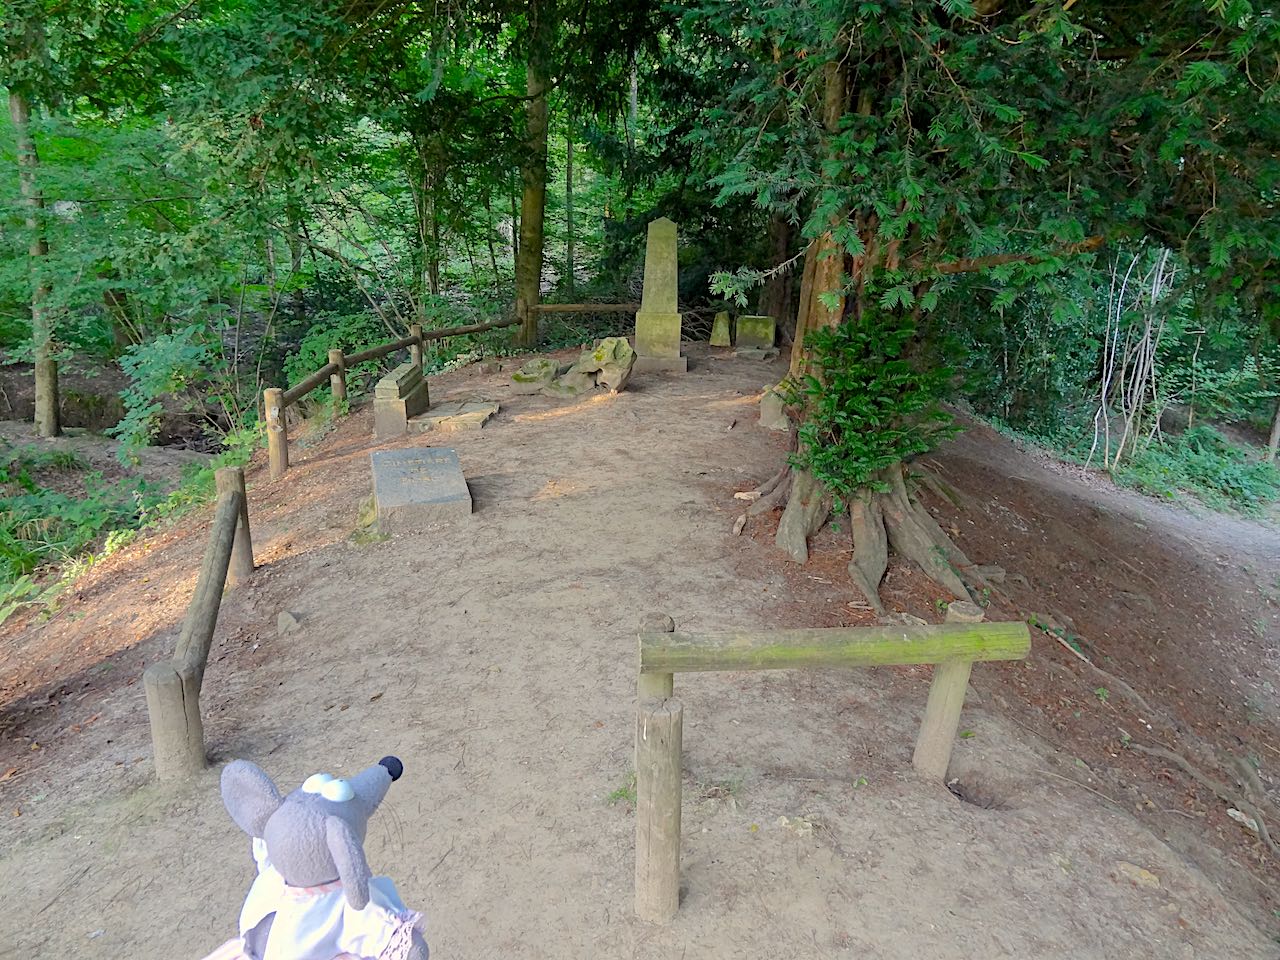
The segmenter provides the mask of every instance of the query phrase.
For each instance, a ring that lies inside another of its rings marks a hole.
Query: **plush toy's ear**
[[[225,806],[236,824],[251,837],[261,838],[268,820],[280,806],[282,799],[278,790],[266,773],[254,764],[244,760],[236,760],[224,767],[221,776],[221,791]]]
[[[362,909],[369,903],[369,884],[371,875],[360,840],[346,822],[340,818],[331,816],[325,820],[327,846],[338,871],[348,903],[356,910]]]

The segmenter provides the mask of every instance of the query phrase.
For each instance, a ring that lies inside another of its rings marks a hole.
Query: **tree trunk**
[[[288,309],[293,321],[299,325],[305,320],[305,301],[299,276],[302,270],[303,258],[303,248],[302,237],[304,231],[300,206],[293,202],[287,204],[288,228],[287,237],[290,259],[290,292],[288,298]]]
[[[1272,464],[1276,463],[1278,453],[1280,453],[1280,399],[1278,399],[1276,409],[1274,414],[1268,443],[1267,462]]]
[[[782,333],[784,342],[793,342],[796,328],[792,304],[793,280],[792,273],[789,269],[771,277],[762,292],[759,309],[760,314],[774,317]],[[768,228],[771,262],[774,267],[787,261],[791,257],[792,225],[785,215],[774,213],[769,220]]]
[[[520,215],[519,244],[516,266],[516,310],[521,322],[517,337],[519,345],[530,348],[536,345],[538,337],[537,313],[531,308],[539,302],[544,240],[544,222],[547,172],[548,122],[546,48],[543,42],[544,31],[539,19],[538,3],[530,3],[531,25],[527,71],[526,132],[525,154],[522,164],[523,196]]]
[[[566,156],[565,184],[566,222],[566,247],[565,266],[568,294],[572,299],[575,289],[574,224],[574,199],[573,162],[574,146],[571,134],[567,141]]]
[[[33,352],[35,363],[35,424],[38,436],[53,437],[61,434],[58,388],[57,367],[53,355],[53,318],[46,303],[52,290],[46,278],[48,247],[43,219],[45,203],[38,184],[39,157],[30,129],[30,105],[23,94],[10,90],[9,107],[17,148],[20,188],[30,239],[28,252],[32,283],[31,316]]]
[[[494,290],[496,294],[501,289],[502,277],[498,267],[494,239],[494,232],[495,226],[490,193],[486,188],[485,197],[486,223],[486,239],[493,279]]]

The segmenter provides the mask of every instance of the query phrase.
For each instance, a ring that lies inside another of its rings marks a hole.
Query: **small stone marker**
[[[374,501],[379,531],[384,534],[415,530],[434,522],[472,513],[472,500],[455,451],[449,448],[411,448],[406,449],[371,451]]]
[[[512,376],[512,393],[519,395],[531,395],[539,393],[545,387],[554,381],[558,373],[558,363],[552,358],[536,358],[526,362]]]
[[[448,432],[481,429],[485,422],[499,411],[499,403],[477,398],[467,398],[442,403],[432,408],[424,414],[413,419],[409,423],[410,430],[417,432],[439,431]]]
[[[428,384],[419,365],[411,361],[400,365],[378,381],[375,387],[374,402],[374,427],[375,437],[380,440],[402,436],[408,432],[408,420],[429,408]]]
[[[715,314],[710,339],[710,346],[727,347],[732,346],[730,318],[727,311],[722,311]]]
[[[786,431],[790,429],[790,422],[786,412],[787,406],[782,394],[783,384],[765,389],[760,401],[759,420],[760,425],[767,429],[779,431]]]
[[[641,308],[636,317],[636,369],[643,371],[662,371],[687,372],[687,358],[680,353],[682,319],[678,306],[677,224],[667,218],[661,218],[649,223]]]
[[[772,316],[738,316],[737,321],[737,330],[736,345],[739,350],[748,349],[757,349],[768,350],[774,347],[776,336],[776,322]]]

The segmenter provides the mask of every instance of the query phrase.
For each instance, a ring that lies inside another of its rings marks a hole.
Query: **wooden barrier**
[[[639,311],[641,305],[636,303],[605,304],[601,303],[563,304],[544,304],[540,303],[532,305],[529,309],[536,313],[609,313],[616,312],[635,313]]]
[[[233,585],[241,580],[246,566],[251,572],[253,563],[242,469],[228,468],[218,471],[218,496],[212,528],[197,582],[172,659],[153,664],[144,671],[143,682],[149,717],[156,773],[161,781],[186,778],[204,769],[206,762],[199,694],[229,570],[235,571],[231,579]]]
[[[669,617],[647,617],[639,636],[639,664],[635,753],[637,802],[635,906],[640,919],[663,923],[674,917],[678,904],[681,741],[683,717],[682,705],[673,698],[675,672],[838,668],[934,663],[934,675],[913,756],[913,767],[927,779],[945,780],[973,662],[1024,659],[1030,651],[1030,632],[1025,622],[982,623],[983,610],[975,604],[959,601],[950,605],[943,625],[813,629],[695,635],[676,632]]]
[[[267,429],[270,478],[274,480],[283,477],[288,469],[288,434],[285,413],[287,408],[327,382],[336,401],[344,401],[348,398],[346,370],[355,364],[381,358],[402,349],[410,348],[411,360],[421,368],[423,364],[423,345],[430,341],[479,333],[511,326],[519,322],[516,317],[492,322],[426,331],[418,324],[411,325],[409,336],[347,355],[338,350],[330,350],[325,365],[288,389],[266,388],[263,394],[263,414]]]

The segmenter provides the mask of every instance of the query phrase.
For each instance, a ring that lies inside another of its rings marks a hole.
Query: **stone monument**
[[[731,335],[731,325],[730,316],[727,311],[722,311],[715,314],[710,339],[710,346],[727,347],[732,346]]]
[[[681,316],[678,305],[677,225],[666,217],[649,223],[641,307],[636,316],[635,348],[637,356],[634,370],[687,372],[687,357],[681,356]]]
[[[374,504],[379,532],[385,534],[416,531],[438,521],[471,514],[472,500],[455,451],[449,448],[408,448],[371,452]]]
[[[430,403],[428,385],[419,364],[410,361],[400,365],[376,383],[373,406],[375,438],[380,440],[391,439],[406,434],[409,430],[408,421],[428,409]]]

